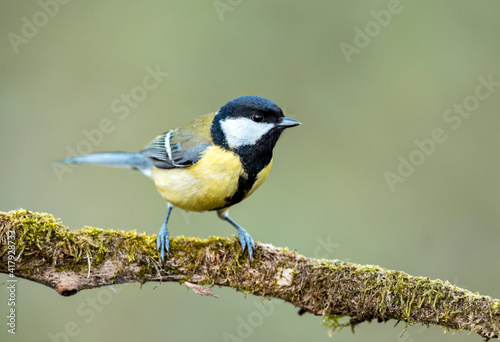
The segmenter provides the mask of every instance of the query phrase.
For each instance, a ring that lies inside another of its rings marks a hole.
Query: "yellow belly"
[[[151,177],[160,194],[171,204],[182,209],[190,211],[204,211],[218,209],[226,206],[228,200],[237,190],[239,176],[245,174],[239,158],[236,154],[216,146],[210,146],[204,151],[201,159],[195,164],[186,168],[168,169],[161,169],[153,167]],[[247,196],[253,193],[264,181],[268,175],[272,164],[272,160],[258,175],[256,181]]]

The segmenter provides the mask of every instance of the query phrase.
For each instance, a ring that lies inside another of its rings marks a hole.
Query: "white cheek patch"
[[[276,125],[269,123],[255,122],[247,118],[239,118],[235,119],[224,119],[220,124],[228,145],[232,148],[236,148],[247,145],[253,145],[263,136],[272,129]]]

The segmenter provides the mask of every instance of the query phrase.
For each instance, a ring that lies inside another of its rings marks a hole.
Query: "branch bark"
[[[187,282],[208,286],[218,285],[230,287],[247,294],[281,299],[301,309],[300,312],[324,316],[324,320],[333,330],[347,326],[353,326],[365,321],[377,320],[383,322],[393,319],[411,324],[437,325],[452,330],[467,330],[488,339],[500,337],[500,300],[477,294],[457,287],[445,281],[412,276],[400,271],[388,270],[376,266],[307,258],[292,251],[258,243],[254,258],[250,265],[247,255],[243,254],[237,240],[212,237],[207,240],[179,237],[171,239],[171,253],[163,266],[156,251],[156,237],[131,231],[105,230],[89,227],[72,232],[49,214],[19,210],[6,213],[0,211],[0,272],[26,279],[51,287],[64,296],[74,295],[81,290],[122,283],[156,281]],[[343,316],[351,317],[346,323],[340,323],[338,319]]]

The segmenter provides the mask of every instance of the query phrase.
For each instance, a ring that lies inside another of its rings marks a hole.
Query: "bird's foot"
[[[170,240],[168,231],[166,227],[166,225],[163,225],[160,230],[157,237],[157,251],[160,251],[160,256],[163,264],[164,261],[165,251],[168,255],[169,251],[169,242]]]
[[[250,262],[252,259],[253,252],[255,249],[255,244],[253,239],[246,230],[240,227],[238,229],[238,238],[242,247],[243,252],[246,248],[248,251]]]

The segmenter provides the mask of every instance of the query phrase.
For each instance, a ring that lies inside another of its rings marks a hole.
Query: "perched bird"
[[[177,207],[189,211],[217,211],[219,218],[228,222],[236,228],[243,251],[247,249],[251,260],[255,242],[247,232],[227,215],[229,208],[251,195],[266,180],[272,165],[272,151],[282,132],[287,128],[301,125],[298,121],[284,117],[282,110],[274,102],[258,96],[241,96],[230,101],[214,113],[199,117],[182,127],[171,130],[157,137],[137,153],[117,152],[109,152],[90,154],[61,160],[65,163],[84,163],[137,169],[152,180],[157,189],[166,200],[168,204],[166,217],[157,237],[157,246],[163,262],[165,253],[169,251],[169,235],[167,224],[172,208]]]

